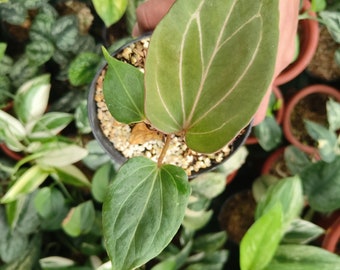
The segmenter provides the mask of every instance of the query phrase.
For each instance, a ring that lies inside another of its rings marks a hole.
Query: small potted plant
[[[218,153],[221,149],[230,147],[240,137],[243,142],[246,127],[250,125],[252,119],[273,78],[278,41],[278,1],[222,1],[190,1],[178,0],[153,32],[150,42],[143,39],[139,44],[128,48],[133,51],[137,45],[142,47],[141,56],[145,56],[147,52],[143,48],[148,47],[145,65],[139,69],[111,57],[104,49],[104,54],[108,63],[94,80],[89,96],[89,116],[96,138],[109,148],[114,148],[112,143],[108,143],[104,131],[94,125],[98,110],[95,100],[98,96],[94,88],[102,83],[105,103],[114,120],[111,125],[118,126],[122,124],[135,127],[144,132],[133,134],[144,139],[149,136],[160,136],[160,151],[155,161],[143,156],[129,158],[121,167],[109,188],[103,206],[103,227],[107,250],[114,269],[132,269],[144,264],[162,251],[175,235],[183,219],[190,193],[187,172],[175,162],[181,157],[176,156],[174,164],[166,160],[166,155],[170,152],[169,146],[174,138],[185,142],[184,147],[196,153]],[[138,57],[130,60],[138,66],[140,63]],[[248,46],[238,46],[242,43]]]

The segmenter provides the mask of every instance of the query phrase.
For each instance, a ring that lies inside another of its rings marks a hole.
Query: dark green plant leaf
[[[2,3],[0,13],[1,11],[1,18],[7,22],[11,24],[17,25],[21,25],[25,20],[26,19],[28,14],[27,11],[23,5],[19,3],[14,3],[9,2],[5,3]]]
[[[52,32],[52,27],[55,22],[55,17],[44,13],[39,13],[34,19],[30,28],[29,35],[30,39],[33,41],[52,41],[51,30]]]
[[[188,146],[195,151],[206,153],[213,152],[223,147],[237,135],[251,120],[271,82],[275,63],[278,40],[278,1],[267,0],[257,1],[236,0],[216,1],[177,0],[169,12],[158,25],[152,35],[145,68],[145,111],[147,119],[159,130],[166,133],[175,133],[184,132]]]
[[[45,138],[52,137],[57,135],[70,123],[71,123],[74,118],[73,115],[67,113],[57,112],[51,112],[44,114],[33,126],[29,135],[30,138]]]
[[[77,40],[77,43],[73,46],[72,51],[73,54],[76,55],[86,52],[96,52],[98,56],[99,54],[99,49],[94,38],[90,35],[89,34],[85,35],[80,35]]]
[[[93,197],[99,202],[103,202],[108,189],[109,184],[112,180],[115,175],[115,171],[111,162],[109,162],[97,169],[92,179],[92,183],[91,190]]]
[[[80,134],[86,134],[91,133],[92,130],[90,125],[88,117],[87,102],[88,101],[84,100],[80,102],[76,109],[74,114],[75,122],[77,129]]]
[[[336,255],[318,247],[305,245],[281,245],[278,249],[273,259],[270,263],[264,270],[322,270],[320,269],[329,270],[340,270],[340,257]]]
[[[38,41],[33,41],[26,46],[26,54],[31,64],[36,66],[40,66],[47,62],[49,60],[50,60],[54,53],[54,48],[53,44],[49,41],[45,40],[40,40]]]
[[[303,208],[304,203],[302,186],[300,178],[297,176],[293,176],[291,177],[282,179],[269,187],[265,196],[257,205],[255,214],[255,218],[258,219],[271,209],[278,203],[282,206],[283,219],[283,225],[287,228],[292,220],[297,218],[300,214]]]
[[[56,46],[62,51],[69,52],[67,51],[72,51],[73,47],[78,41],[79,34],[77,18],[73,15],[69,15],[61,17],[54,23],[51,33]]]
[[[283,239],[282,242],[288,244],[305,244],[315,239],[320,236],[325,232],[324,229],[309,221],[301,219],[294,219],[290,224],[290,228],[286,231]]]
[[[308,120],[305,120],[305,126],[308,133],[312,138],[318,142],[318,148],[321,159],[327,162],[332,162],[335,158],[337,153],[336,152],[337,145],[338,145],[336,133],[319,124],[312,122]]]
[[[96,73],[98,64],[99,64],[100,60],[100,56],[94,53],[89,52],[85,52],[80,54],[71,62],[71,63],[68,70],[68,76],[70,81],[72,85],[77,86],[78,86],[90,83]]]
[[[62,224],[62,227],[65,232],[71,236],[74,237],[80,236],[81,234],[85,234],[89,232],[90,232],[95,220],[95,211],[94,206],[92,201],[87,201],[71,209],[67,216],[64,220]]]
[[[113,269],[132,269],[145,263],[157,255],[167,246],[178,230],[182,221],[190,193],[190,188],[186,173],[181,168],[171,165],[163,165],[159,167],[155,162],[143,157],[137,157],[127,161],[120,169],[109,189],[103,207],[103,227],[107,250],[113,265]]]
[[[301,172],[300,176],[302,181],[304,192],[307,195],[309,204],[314,210],[322,212],[330,212],[336,209],[340,208],[340,169],[340,157],[337,157],[333,162],[329,163],[324,162],[320,161],[311,165]]]
[[[265,151],[269,151],[274,149],[281,144],[282,140],[282,132],[281,128],[274,117],[270,116],[266,116],[264,120],[258,125],[253,128],[255,136],[256,136],[260,145]]]
[[[292,145],[290,145],[285,148],[284,153],[284,158],[286,165],[288,168],[291,174],[294,175],[298,174],[305,168],[311,164],[311,160],[307,155],[307,154],[303,152],[296,147]]]
[[[109,27],[120,19],[124,14],[127,7],[128,1],[129,0],[92,0],[92,2],[98,15],[103,21],[104,22],[106,27],[108,28]]]
[[[34,66],[30,64],[28,57],[25,55],[23,55],[15,62],[10,71],[9,75],[13,84],[13,86],[17,88],[27,81],[32,78],[37,74],[39,69],[38,66]]]
[[[110,112],[117,121],[128,124],[135,122],[138,122],[144,119],[144,85],[143,87],[144,78],[143,73],[136,68],[130,65],[116,59],[109,55],[109,54],[103,47],[103,53],[108,63],[108,67],[103,85],[103,90],[107,106]]]
[[[260,270],[264,268],[271,260],[275,253],[283,234],[283,214],[281,205],[277,203],[257,220],[248,230],[241,241],[240,246],[240,264],[241,270]]]

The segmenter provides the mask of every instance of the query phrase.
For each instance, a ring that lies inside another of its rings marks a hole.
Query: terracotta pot
[[[291,98],[289,102],[285,108],[285,114],[283,122],[283,132],[286,138],[289,142],[297,147],[304,152],[311,155],[313,157],[318,157],[318,150],[315,146],[309,145],[305,142],[299,141],[301,140],[295,136],[293,131],[294,127],[291,120],[294,110],[301,100],[306,100],[310,95],[315,94],[319,94],[326,95],[340,102],[340,92],[336,89],[332,87],[325,85],[319,84],[311,85],[304,88],[298,92]],[[294,128],[301,129],[305,130],[304,125],[300,124],[301,125]],[[320,108],[320,103],[318,103],[316,107]],[[299,115],[300,119],[303,119],[303,115]]]
[[[299,21],[298,27],[298,31],[300,43],[300,49],[299,53],[298,58],[279,74],[279,75],[274,81],[274,85],[281,85],[286,83],[290,81],[296,77],[305,70],[312,59],[316,50],[318,45],[319,35],[319,28],[317,20],[307,19],[303,19]],[[316,13],[309,11],[311,6],[310,1],[304,0],[302,9],[300,13],[308,12],[309,16],[316,17]]]
[[[114,148],[113,144],[109,139],[103,132],[100,121],[97,116],[97,104],[95,100],[96,92],[96,87],[98,79],[102,76],[102,71],[106,68],[106,63],[97,73],[91,85],[88,97],[88,110],[89,120],[92,130],[94,136],[99,143],[102,147],[107,153],[118,165],[122,165],[127,159],[121,152]],[[211,170],[215,168],[228,159],[238,148],[242,146],[249,135],[251,130],[252,124],[250,123],[240,134],[236,136],[235,140],[231,143],[232,145],[229,155],[224,158],[222,162],[218,163],[212,163],[212,166],[207,168],[201,169],[197,172],[193,172],[188,178],[193,178],[200,174]],[[147,36],[143,36],[137,39],[136,39],[120,48],[111,55],[116,55],[130,45],[146,37]]]
[[[322,243],[322,247],[327,250],[331,252],[335,253],[339,252],[339,248],[338,250],[337,246],[340,240],[340,216],[338,212],[338,216],[334,223],[327,229],[325,236]]]
[[[277,149],[272,153],[270,154],[263,164],[261,171],[262,176],[263,175],[266,175],[273,174],[273,171],[276,171],[276,166],[277,168],[278,164],[284,163],[282,162],[284,159],[284,155],[285,147],[281,147]],[[280,174],[280,177],[285,177],[279,173],[276,172],[275,174]],[[281,169],[281,167],[283,166],[279,165]]]
[[[281,124],[283,119],[284,113],[284,98],[281,91],[279,87],[274,85],[272,90],[275,95],[276,99],[281,101],[282,106],[278,109],[280,110],[275,111],[275,118],[277,123],[280,124]],[[251,135],[247,138],[246,143],[248,145],[257,144],[258,142],[258,140],[254,135],[250,134]]]
[[[238,172],[238,170],[236,170],[230,174],[226,177],[226,183],[229,184],[233,181],[236,176]]]

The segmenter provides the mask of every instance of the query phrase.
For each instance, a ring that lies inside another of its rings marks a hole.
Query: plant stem
[[[163,160],[170,144],[171,139],[171,135],[169,134],[166,135],[166,140],[164,146],[160,155],[158,159],[158,162],[157,163],[159,168],[163,163]]]

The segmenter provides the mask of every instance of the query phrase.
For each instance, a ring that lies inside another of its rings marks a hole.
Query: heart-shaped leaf
[[[276,58],[278,39],[278,1],[268,0],[255,1],[241,0],[205,0],[201,1],[191,0],[178,0],[154,31],[151,40],[145,67],[145,81],[146,95],[145,108],[147,119],[158,129],[166,133],[185,133],[186,141],[189,147],[199,152],[207,153],[219,150],[231,140],[250,122],[271,82]],[[171,28],[171,33],[166,30]]]
[[[167,246],[178,230],[182,221],[190,192],[190,188],[185,171],[178,167],[171,165],[163,165],[159,167],[155,162],[143,157],[137,157],[128,160],[120,169],[108,190],[108,193],[103,205],[103,230],[107,250],[112,262],[113,269],[118,270],[133,269],[145,263],[157,255]]]
[[[104,22],[106,26],[107,27],[112,26],[111,25],[119,20],[124,14],[126,10],[128,4],[128,0],[92,0],[92,2],[98,15]]]

